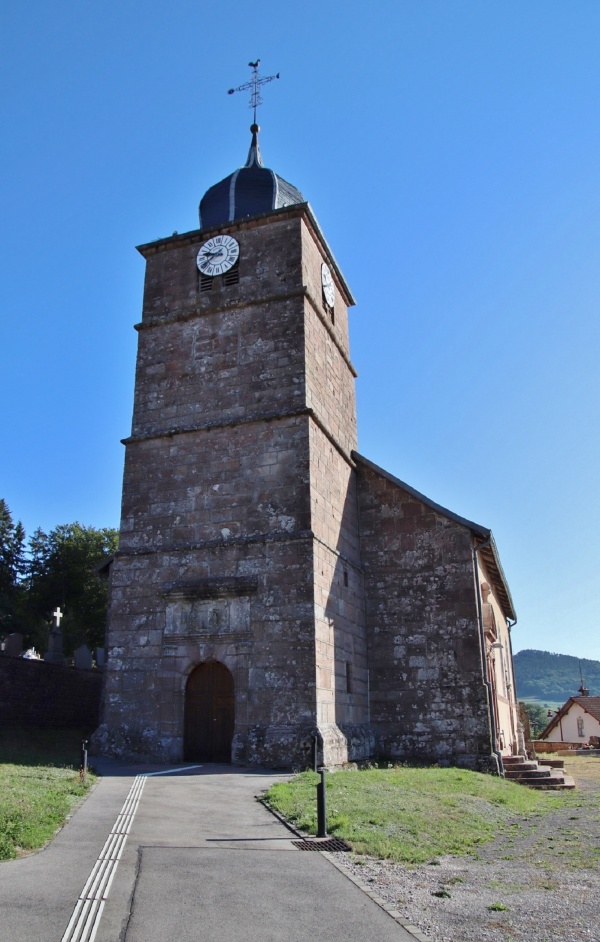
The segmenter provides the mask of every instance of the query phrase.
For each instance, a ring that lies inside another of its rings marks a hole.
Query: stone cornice
[[[325,316],[317,300],[307,286],[284,291],[276,292],[253,299],[243,299],[232,301],[227,304],[206,308],[194,307],[190,310],[148,318],[134,325],[134,329],[139,332],[145,330],[187,321],[201,317],[218,315],[231,312],[236,310],[258,306],[273,302],[279,303],[298,298],[303,298],[307,300],[324,326],[354,378],[358,376],[357,372],[344,348],[340,344],[339,339],[332,325]]]
[[[310,530],[304,530],[291,533],[256,534],[244,537],[226,538],[182,544],[165,544],[152,548],[118,550],[110,559],[110,566],[118,558],[143,556],[174,553],[178,554],[234,545],[249,545],[261,543],[292,542],[314,540],[357,572],[363,572],[363,566],[341,552]],[[159,594],[172,600],[183,599],[204,599],[255,594],[258,589],[258,580],[252,577],[216,577],[190,582],[178,582],[163,584]]]
[[[314,409],[306,406],[299,409],[282,410],[251,414],[242,418],[237,418],[226,421],[217,421],[182,427],[172,428],[162,432],[149,433],[144,435],[132,436],[121,440],[122,445],[127,445],[166,438],[170,438],[180,435],[225,428],[229,428],[261,422],[267,422],[305,416],[312,419],[328,440],[350,467],[355,468],[355,463],[352,454],[345,451],[317,415]]]
[[[290,218],[302,218],[308,226],[315,240],[319,242],[323,253],[335,270],[340,289],[348,306],[354,306],[355,301],[332,251],[322,231],[309,203],[305,202],[286,207],[253,217],[218,226],[194,230],[137,246],[137,249],[144,258],[185,245],[197,244],[217,233],[233,233],[260,227],[270,221]]]
[[[120,441],[125,445],[165,438],[171,438],[179,435],[224,428],[229,428],[261,422],[268,422],[280,419],[287,419],[306,415],[313,411],[305,407],[294,409],[283,409],[257,413],[251,413],[241,418],[237,417],[229,420],[218,420],[186,426],[175,427],[164,431],[147,433],[142,435],[133,435]]]
[[[187,310],[164,314],[157,316],[148,316],[141,322],[134,325],[136,332],[186,321],[201,317],[225,314],[236,310],[258,306],[273,302],[283,302],[297,298],[303,298],[307,293],[307,289],[303,286],[294,289],[280,291],[254,298],[235,299],[225,304],[203,307],[195,306]]]
[[[271,543],[288,543],[313,540],[315,534],[310,530],[299,530],[291,533],[287,532],[263,533],[255,534],[239,537],[224,537],[211,540],[197,541],[182,543],[162,543],[156,546],[149,547],[145,546],[118,550],[114,555],[113,559],[117,560],[126,557],[152,556],[158,554],[168,555],[169,554],[195,552],[207,549]]]

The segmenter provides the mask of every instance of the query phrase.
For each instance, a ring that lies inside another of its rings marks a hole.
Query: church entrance
[[[219,662],[204,662],[193,670],[187,681],[185,695],[184,756],[185,760],[201,760],[211,762],[230,762],[232,741],[234,730],[234,681],[233,676],[226,666]]]

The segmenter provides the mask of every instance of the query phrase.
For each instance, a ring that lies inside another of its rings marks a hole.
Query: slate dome
[[[245,166],[239,169],[208,189],[202,198],[199,209],[201,228],[212,227],[268,212],[274,209],[305,202],[304,198],[300,191],[277,174],[263,165],[258,142],[259,127],[254,123],[250,129],[252,133],[252,141]]]

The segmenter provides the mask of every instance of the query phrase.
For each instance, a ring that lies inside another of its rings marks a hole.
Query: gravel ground
[[[476,857],[442,857],[426,865],[410,867],[365,857],[334,854],[336,860],[386,901],[392,903],[405,922],[416,926],[434,942],[600,942],[600,756],[567,759],[565,769],[576,781],[576,791],[571,793],[567,806],[558,811],[512,821],[494,840],[480,849]]]

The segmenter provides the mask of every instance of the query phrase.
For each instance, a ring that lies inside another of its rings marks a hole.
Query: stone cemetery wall
[[[92,731],[98,726],[102,680],[102,672],[94,670],[81,670],[45,662],[4,656],[0,656],[0,727],[50,728],[79,728]]]
[[[572,742],[553,742],[541,740],[532,740],[532,746],[536,754],[538,753],[573,752],[579,747],[580,743]]]

